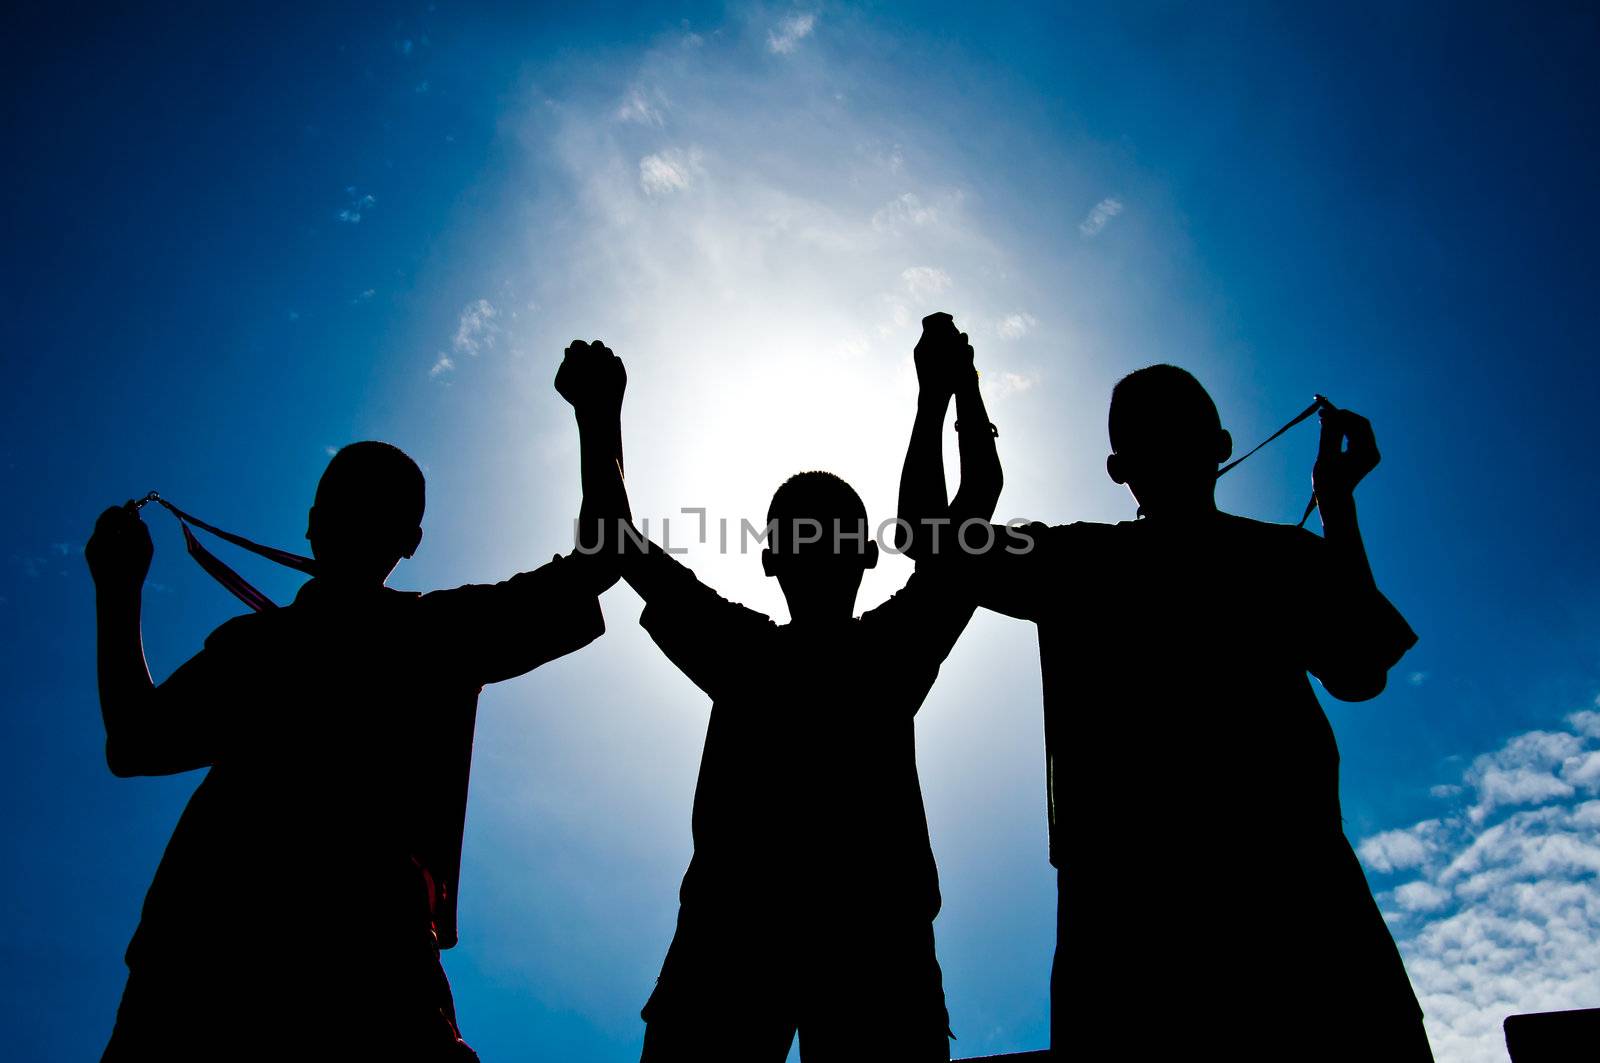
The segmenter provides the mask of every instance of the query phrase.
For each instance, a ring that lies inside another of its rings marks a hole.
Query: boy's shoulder
[[[1241,542],[1287,550],[1299,549],[1323,541],[1316,534],[1300,526],[1263,521],[1228,513],[1219,513],[1219,527],[1221,534]]]

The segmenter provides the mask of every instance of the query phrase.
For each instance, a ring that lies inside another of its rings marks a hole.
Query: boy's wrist
[[[602,404],[574,406],[574,415],[580,427],[589,426],[607,426],[620,421],[621,404],[614,405]]]

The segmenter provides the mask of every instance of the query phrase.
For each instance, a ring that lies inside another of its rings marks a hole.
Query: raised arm
[[[1375,697],[1386,685],[1388,671],[1416,641],[1415,634],[1377,586],[1363,542],[1353,494],[1355,486],[1379,464],[1380,456],[1371,424],[1363,416],[1329,406],[1322,411],[1322,434],[1313,479],[1324,531],[1328,570],[1322,575],[1327,585],[1323,608],[1329,611],[1319,628],[1322,645],[1313,647],[1313,670],[1330,693],[1342,700],[1357,701]]]
[[[985,409],[974,364],[974,352],[966,334],[958,331],[949,313],[936,313],[923,320],[923,333],[914,353],[919,385],[917,410],[900,482],[897,544],[916,560],[928,556],[936,544],[947,544],[963,520],[991,518],[1003,481],[993,430]],[[956,400],[961,480],[955,502],[949,502],[943,468],[942,431],[952,396]]]
[[[954,528],[971,519],[987,521],[993,516],[1003,484],[1003,476],[996,442],[997,430],[989,420],[973,361],[974,354],[966,334],[961,333],[962,346],[957,351],[955,374],[956,425],[960,466],[960,485],[949,508]]]
[[[210,762],[207,738],[196,725],[197,698],[204,669],[204,651],[158,687],[152,680],[143,653],[141,629],[142,587],[153,556],[153,543],[133,501],[107,510],[99,518],[84,553],[96,586],[97,670],[100,703],[106,734],[106,758],[109,769],[119,777],[173,773],[205,766]]]
[[[573,407],[579,430],[582,497],[576,536],[578,552],[594,579],[596,593],[614,584],[620,574],[620,542],[632,516],[623,477],[623,459],[620,417],[627,376],[621,360],[601,342],[574,341],[566,350],[555,380],[556,389]]]

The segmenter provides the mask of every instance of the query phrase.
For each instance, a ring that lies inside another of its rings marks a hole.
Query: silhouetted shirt
[[[433,921],[444,948],[456,942],[455,903],[477,696],[484,684],[511,678],[585,645],[604,632],[598,601],[578,559],[561,558],[502,582],[420,594],[383,588],[352,592],[313,578],[287,607],[235,618],[216,629],[200,652],[160,685],[153,728],[209,771],[193,795],[165,851],[128,953],[129,966],[223,956],[248,959],[254,949],[381,940],[405,921]]]
[[[688,926],[701,915],[737,920],[737,913],[829,922],[840,917],[933,920],[941,902],[916,765],[914,719],[948,653],[973,612],[973,603],[918,572],[885,604],[838,624],[776,624],[766,616],[721,598],[665,554],[653,550],[651,561],[669,570],[662,592],[652,593],[640,621],[668,657],[713,700],[693,809],[694,854],[679,894]]]
[[[1117,524],[1030,525],[1033,550],[1022,555],[997,549],[981,560],[975,589],[981,605],[1037,623],[1043,681],[1052,861],[1062,872],[1064,963],[1103,983],[1130,958],[1157,979],[1221,968],[1230,956],[1280,977],[1307,977],[1301,965],[1326,963],[1326,948],[1354,956],[1355,975],[1411,999],[1391,943],[1342,829],[1335,738],[1307,677],[1387,671],[1413,645],[1416,636],[1387,599],[1341,574],[1324,539],[1304,530],[1218,513],[1178,524],[1154,518]],[[1223,992],[1217,986],[1189,984],[1182,992]],[[1023,542],[1001,536],[1000,542],[1017,551]]]

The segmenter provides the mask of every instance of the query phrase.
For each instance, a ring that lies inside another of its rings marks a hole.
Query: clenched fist
[[[620,412],[626,385],[626,371],[620,359],[600,341],[587,342],[576,340],[567,348],[555,378],[555,388],[574,408],[579,415]]]
[[[1319,452],[1313,470],[1313,483],[1319,503],[1324,509],[1330,504],[1337,505],[1352,498],[1355,486],[1380,463],[1380,455],[1371,424],[1364,416],[1326,404],[1321,411],[1321,434]]]
[[[967,334],[959,331],[948,313],[939,312],[924,317],[922,335],[914,350],[914,360],[920,389],[925,396],[933,398],[949,398],[963,381],[971,379],[974,372],[974,351]]]
[[[136,504],[130,500],[123,505],[109,508],[98,519],[84,552],[91,575],[99,589],[111,591],[135,592],[141,587],[148,572],[153,555],[153,544],[147,527],[140,516]]]

